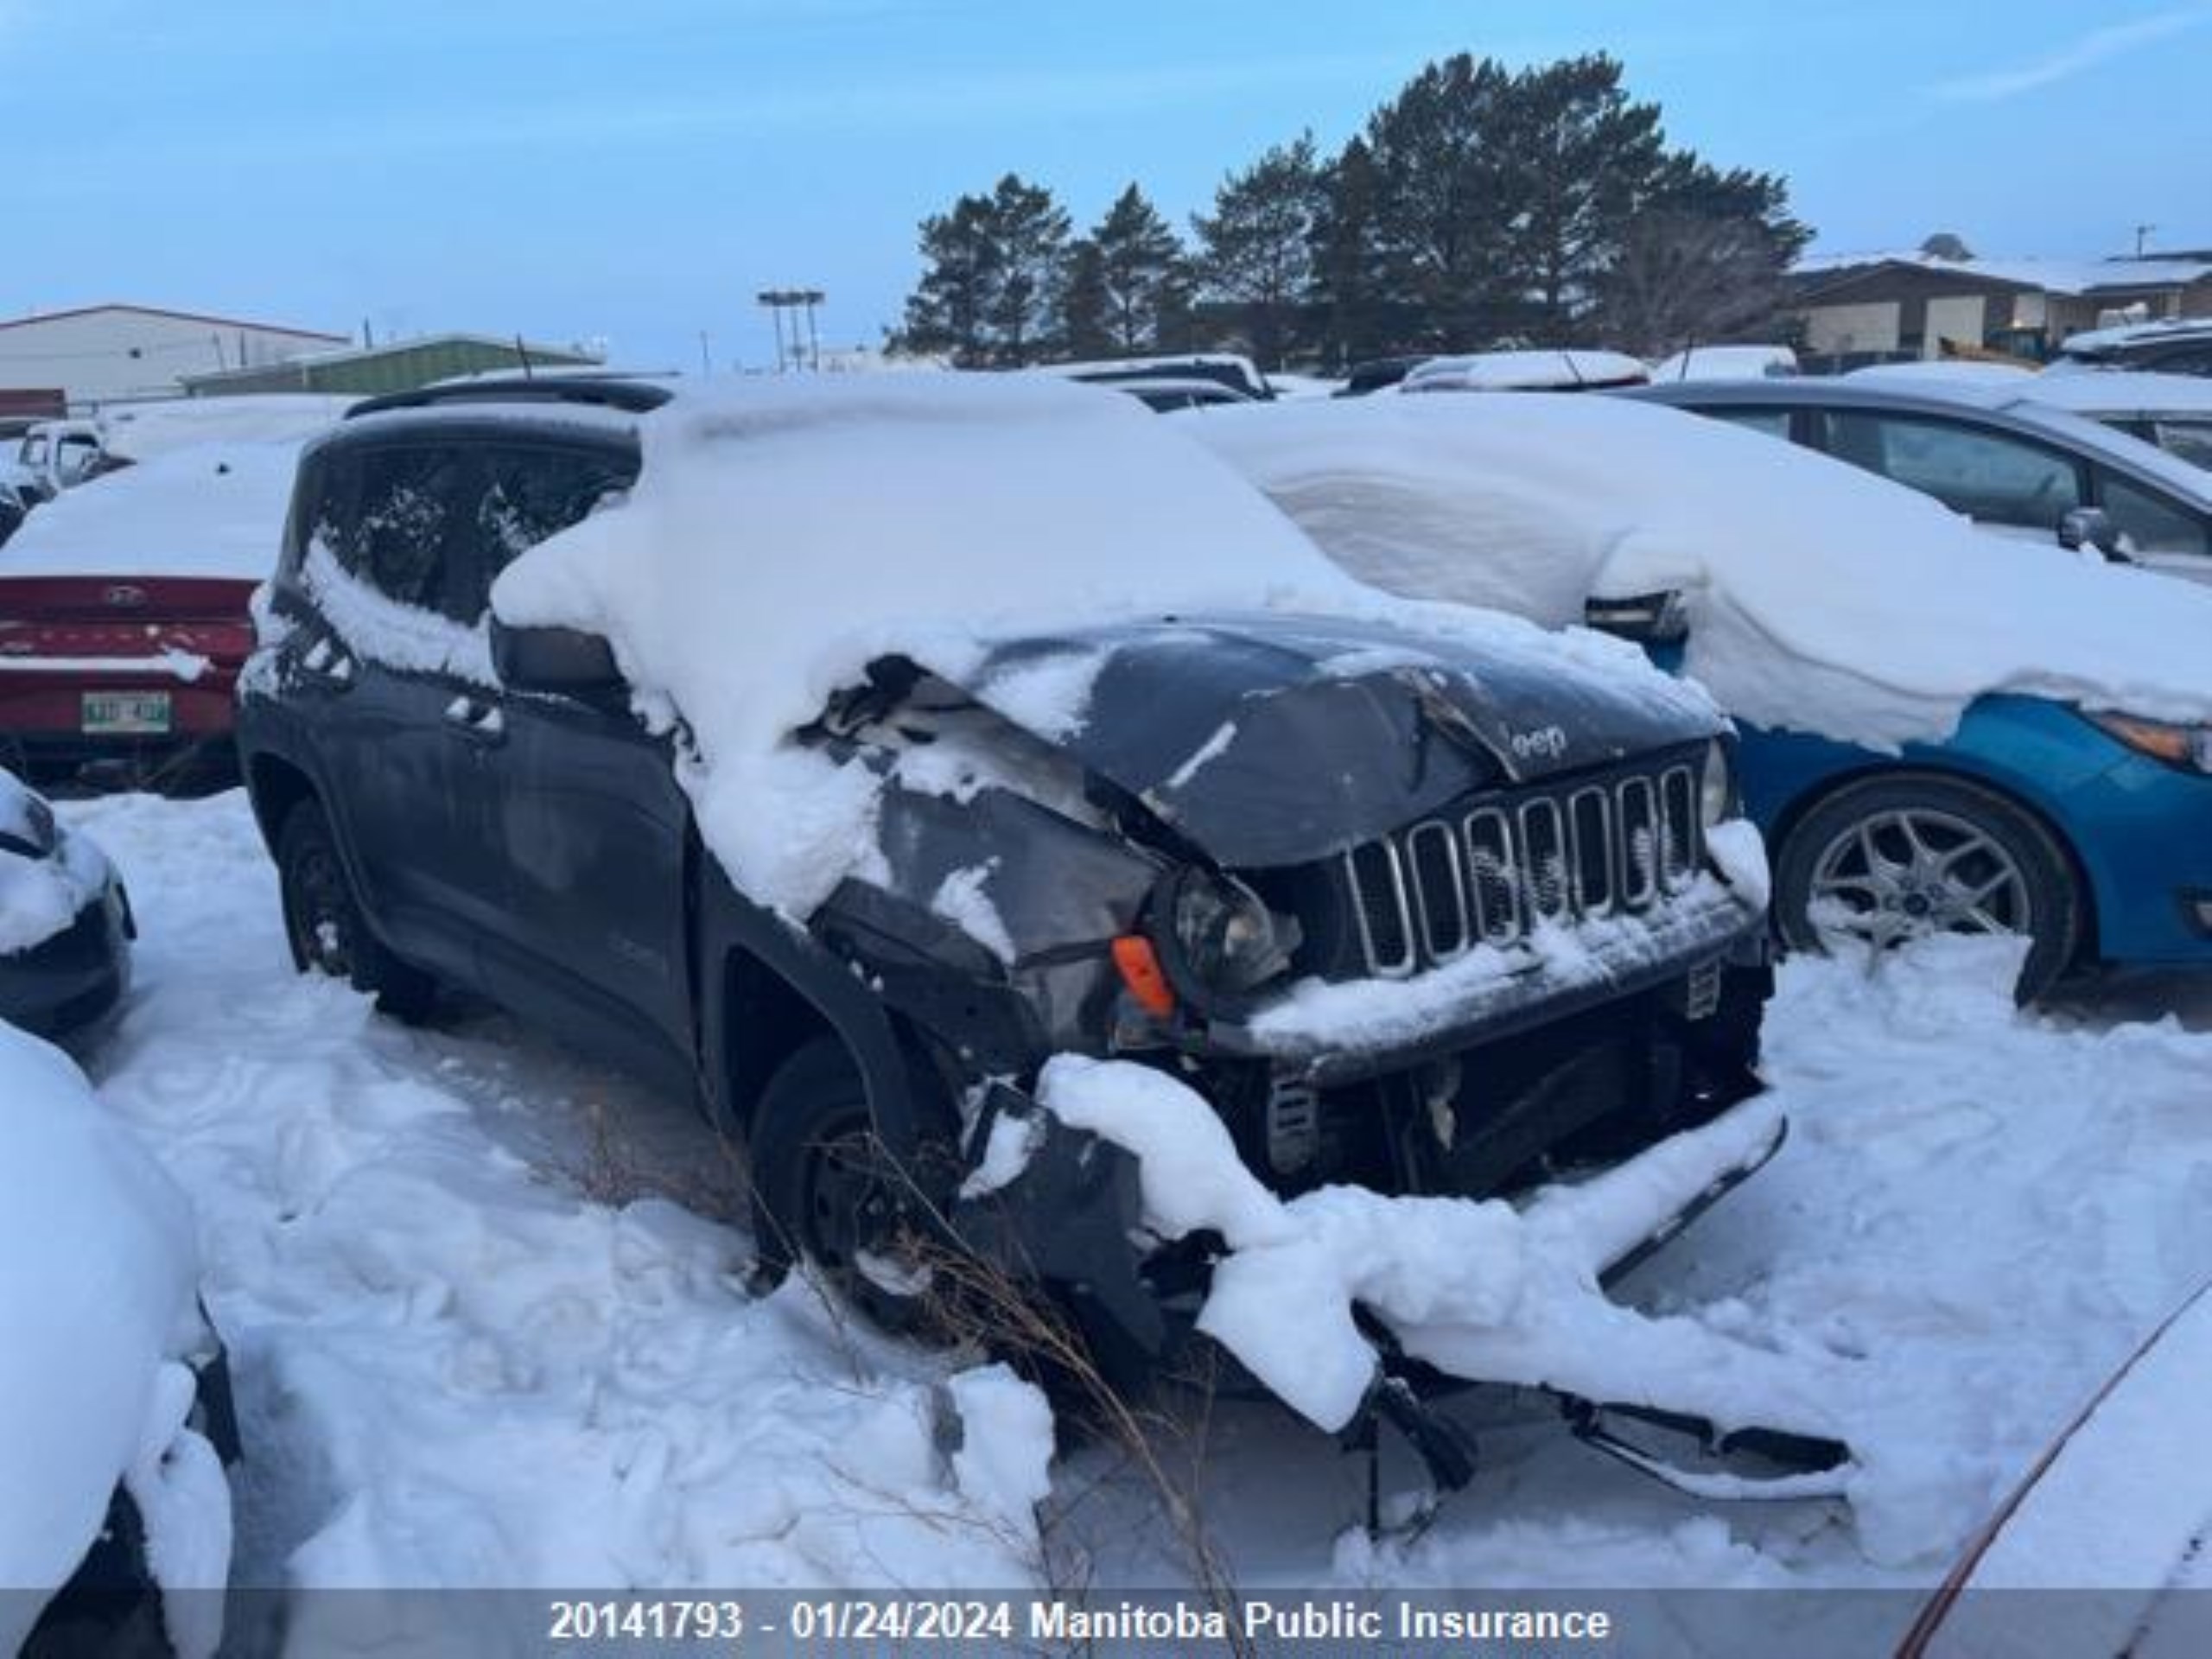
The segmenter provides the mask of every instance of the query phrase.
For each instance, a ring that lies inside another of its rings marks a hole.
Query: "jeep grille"
[[[1691,766],[1672,763],[1660,769],[1492,796],[1353,849],[1342,855],[1361,956],[1372,976],[1397,978],[1455,959],[1478,945],[1508,946],[1524,939],[1535,925],[1643,912],[1694,878],[1703,857],[1698,783]]]

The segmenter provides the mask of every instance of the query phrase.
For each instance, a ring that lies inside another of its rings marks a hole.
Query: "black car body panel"
[[[1539,670],[1528,658],[1351,619],[1258,614],[1173,618],[1154,625],[1122,624],[1001,643],[961,683],[1019,724],[1023,704],[1005,690],[1061,660],[1096,662],[1096,676],[1079,724],[1048,737],[1089,768],[1136,797],[1222,864],[1260,868],[1305,861],[1363,842],[1480,788],[1582,769],[1726,728],[1717,713],[1700,725],[1677,708],[1657,707],[1599,677]]]

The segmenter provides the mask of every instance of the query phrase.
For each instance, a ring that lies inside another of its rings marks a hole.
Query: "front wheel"
[[[2080,884],[2066,853],[2040,821],[1996,791],[1958,778],[1910,775],[1874,778],[1848,785],[1821,802],[1792,829],[1778,850],[1776,863],[1776,914],[1785,941],[1795,948],[1818,950],[1848,941],[1879,950],[1938,933],[2026,937],[2031,941],[2015,993],[2023,1004],[2042,997],[2061,980],[2082,952],[2087,931]]]
[[[825,1037],[804,1045],[779,1068],[762,1095],[751,1141],[751,1155],[763,1219],[780,1235],[777,1243],[790,1255],[809,1262],[836,1293],[887,1332],[912,1335],[928,1329],[943,1289],[936,1279],[944,1258],[940,1220],[951,1203],[955,1162],[949,1147],[932,1140],[913,1160],[898,1160],[879,1136],[861,1072],[841,1042]]]
[[[380,1011],[410,1022],[426,1016],[435,999],[435,984],[430,976],[394,956],[369,931],[324,810],[312,800],[296,805],[284,819],[276,841],[280,891],[288,942],[296,969],[343,979],[375,997]]]

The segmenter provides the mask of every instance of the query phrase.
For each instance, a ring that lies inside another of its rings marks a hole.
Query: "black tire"
[[[302,973],[319,973],[344,979],[376,999],[378,1010],[409,1023],[425,1018],[435,1001],[436,983],[430,976],[397,957],[375,938],[366,925],[326,815],[312,800],[296,804],[284,818],[277,840],[277,860],[285,931],[296,968]]]
[[[920,1335],[937,1324],[943,1286],[930,1262],[945,1248],[935,1220],[950,1211],[957,1166],[940,1124],[910,1166],[899,1165],[877,1136],[862,1077],[842,1042],[824,1036],[803,1046],[779,1066],[761,1096],[750,1139],[751,1160],[761,1217],[789,1258],[807,1262],[839,1295],[887,1332]]]
[[[2068,852],[2042,821],[2004,795],[1967,779],[1932,774],[1901,773],[1872,777],[1844,786],[1819,802],[1794,825],[1775,853],[1775,918],[1786,944],[1816,951],[1840,935],[1854,935],[1883,947],[1932,932],[2027,934],[2032,942],[2015,990],[2023,1005],[2045,995],[2079,963],[2088,940],[2088,922],[2082,887]]]

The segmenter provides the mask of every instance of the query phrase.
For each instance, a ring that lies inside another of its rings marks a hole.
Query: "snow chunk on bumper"
[[[1499,1200],[1386,1197],[1359,1187],[1331,1186],[1282,1202],[1244,1166],[1219,1118],[1200,1096],[1170,1077],[1132,1064],[1058,1056],[1046,1065],[1039,1097],[1054,1115],[1136,1154],[1147,1225],[1166,1239],[1211,1227],[1229,1244],[1198,1323],[1270,1389],[1320,1428],[1339,1430],[1353,1418],[1377,1374],[1378,1357],[1352,1318],[1356,1306],[1382,1319],[1409,1354],[1467,1379],[1547,1387],[1612,1403],[1649,1405],[1702,1414],[1723,1428],[1756,1424],[1838,1438],[1837,1426],[1798,1370],[1681,1319],[1652,1320],[1607,1300],[1598,1275],[1720,1180],[1760,1160],[1782,1130],[1778,1110],[1755,1101],[1577,1187],[1548,1189],[1521,1211]]]

